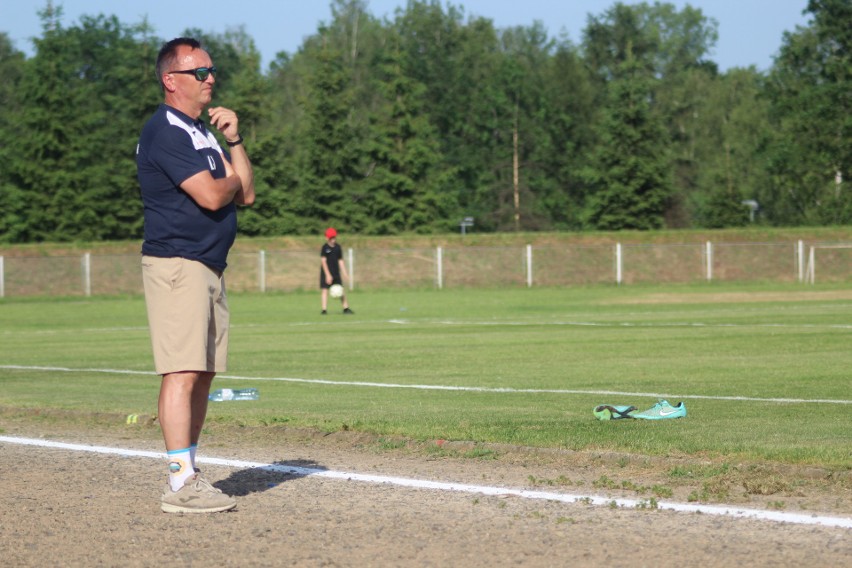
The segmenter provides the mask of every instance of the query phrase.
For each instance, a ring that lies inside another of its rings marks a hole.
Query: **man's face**
[[[192,102],[202,108],[211,102],[212,98],[213,86],[215,78],[211,72],[203,81],[199,81],[195,74],[173,73],[171,75],[175,89],[175,94],[182,99]],[[178,49],[173,71],[193,70],[199,68],[209,68],[213,66],[212,60],[205,50],[199,49],[193,49],[188,46],[180,46]]]

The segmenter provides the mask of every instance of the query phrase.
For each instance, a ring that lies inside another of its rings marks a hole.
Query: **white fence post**
[[[260,250],[258,256],[258,270],[259,286],[260,292],[265,293],[266,291],[266,257],[265,250]]]
[[[436,281],[438,289],[442,289],[443,285],[443,251],[441,246],[438,246],[436,250]]]
[[[82,262],[82,270],[84,295],[87,297],[91,297],[91,253],[88,252],[83,255]]]
[[[0,255],[0,298],[5,297],[5,280],[4,261],[4,257]]]
[[[706,241],[706,278],[707,282],[712,281],[713,275],[713,249],[711,241]]]
[[[623,275],[623,264],[622,245],[619,241],[617,244],[616,242],[615,253],[616,257],[615,261],[616,275],[616,284],[620,285],[622,283]]]
[[[348,266],[349,278],[349,289],[353,290],[355,286],[355,273],[354,256],[354,252],[352,248],[348,248],[348,260],[349,268]]]
[[[527,281],[527,286],[532,288],[533,282],[533,268],[532,245],[528,244],[526,247],[526,259],[527,275],[526,273]]]
[[[797,251],[797,262],[798,282],[803,283],[805,279],[805,261],[804,244],[803,240],[798,240],[796,251]]]
[[[810,245],[809,250],[809,254],[807,276],[807,281],[811,284],[815,284],[815,247]]]

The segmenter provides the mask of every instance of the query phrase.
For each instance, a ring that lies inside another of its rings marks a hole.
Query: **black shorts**
[[[321,272],[319,280],[320,280],[320,289],[327,289],[331,286],[337,284],[342,285],[342,281],[339,275],[332,274],[332,278],[333,280],[331,285],[327,283],[325,275]]]

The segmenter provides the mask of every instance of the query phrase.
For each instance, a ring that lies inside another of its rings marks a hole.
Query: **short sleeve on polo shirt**
[[[175,186],[180,186],[185,180],[202,171],[211,169],[206,161],[207,157],[193,148],[187,139],[191,137],[189,133],[175,126],[170,126],[160,130],[153,145],[149,147],[150,156],[151,160],[159,165],[163,172]]]

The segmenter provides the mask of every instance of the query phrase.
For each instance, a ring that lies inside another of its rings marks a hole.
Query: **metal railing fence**
[[[345,259],[351,277],[350,288],[369,289],[414,288],[572,286],[601,284],[686,283],[705,281],[742,282],[852,282],[852,243],[728,243],[584,245],[580,246],[451,247],[395,249],[347,249]],[[0,297],[142,294],[140,255],[86,254],[79,256],[0,257]],[[231,252],[226,282],[230,291],[289,291],[317,289],[319,281],[319,257],[315,250],[265,250],[251,253]]]

